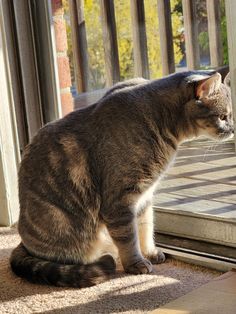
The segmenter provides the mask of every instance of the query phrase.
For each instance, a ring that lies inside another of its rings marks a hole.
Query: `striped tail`
[[[66,265],[48,261],[30,255],[21,242],[18,247],[13,250],[10,260],[11,267],[14,273],[18,276],[24,278],[33,283],[46,284],[57,286],[77,287],[81,288],[95,285],[109,279],[110,275],[115,273],[116,266],[113,257],[110,255],[104,255],[97,261],[93,263],[84,265],[80,264],[70,265]]]

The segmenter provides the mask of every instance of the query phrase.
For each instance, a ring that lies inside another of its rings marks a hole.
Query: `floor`
[[[110,280],[96,286],[82,289],[68,288],[62,288],[32,284],[15,276],[12,272],[9,266],[9,257],[13,248],[19,243],[20,239],[15,228],[0,228],[0,314],[24,314],[37,313],[58,314],[81,313],[79,314],[133,313],[148,313],[167,303],[180,297],[220,276],[220,272],[215,271],[202,267],[200,267],[169,259],[163,264],[155,265],[153,273],[144,275],[129,275],[124,273],[121,267],[118,266],[117,273]]]
[[[236,155],[233,141],[219,143],[203,140],[185,143],[180,149],[174,166],[170,168],[167,176],[162,182],[158,192],[156,205],[161,208],[204,214],[231,219],[233,222],[236,218]]]

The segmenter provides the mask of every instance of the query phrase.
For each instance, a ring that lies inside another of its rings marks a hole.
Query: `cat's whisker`
[[[205,152],[203,158],[203,163],[205,160],[207,156],[208,158],[208,153],[212,151],[212,147],[215,145],[213,144],[209,146],[208,147]]]
[[[215,151],[216,145],[217,145],[216,142],[213,142],[212,146],[211,147],[211,152]]]
[[[215,151],[216,151],[217,146],[218,148],[219,142],[215,140],[214,145],[212,150]]]

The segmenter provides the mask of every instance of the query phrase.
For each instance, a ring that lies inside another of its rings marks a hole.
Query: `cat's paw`
[[[144,258],[132,264],[125,267],[125,271],[128,273],[137,274],[146,274],[152,272],[152,265],[150,261]]]
[[[152,264],[160,264],[166,261],[164,260],[166,259],[164,254],[160,248],[156,248],[155,252],[152,254],[146,257],[151,261]]]

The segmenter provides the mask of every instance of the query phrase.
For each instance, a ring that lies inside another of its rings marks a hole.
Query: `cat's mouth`
[[[202,132],[199,134],[204,136],[208,138],[209,138],[222,142],[230,139],[234,137],[234,131],[231,127],[230,130],[221,131],[217,130],[214,128],[209,128],[208,130],[204,129],[203,128]]]

